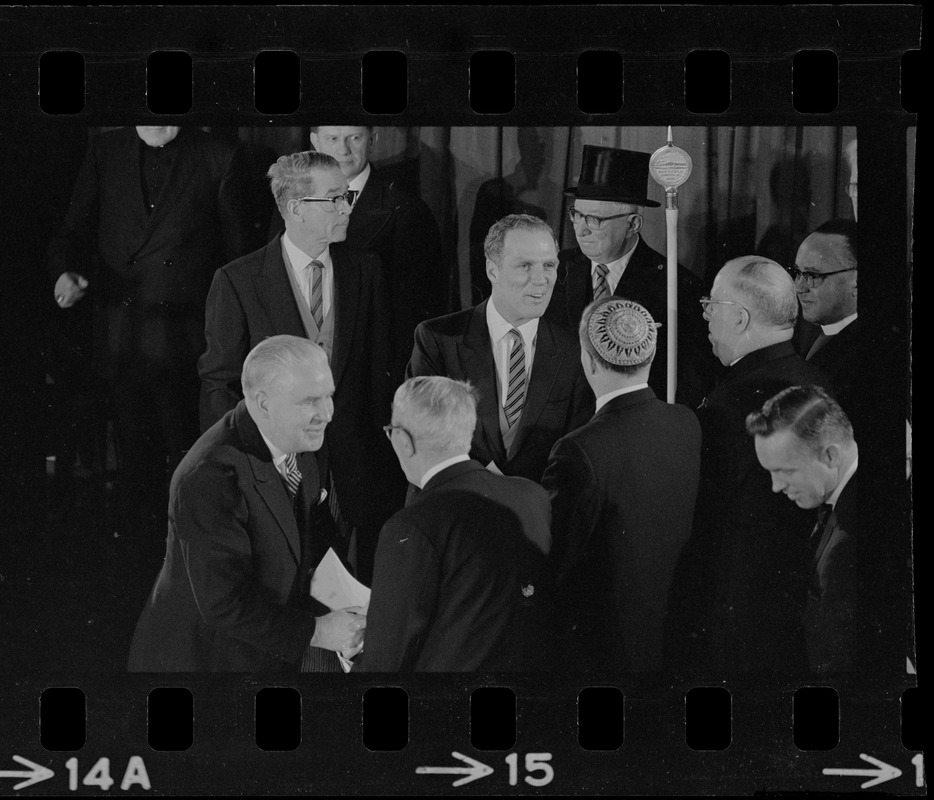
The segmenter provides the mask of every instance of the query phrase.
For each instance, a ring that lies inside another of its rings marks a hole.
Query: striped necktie
[[[526,392],[526,377],[525,356],[523,339],[519,331],[514,328],[508,334],[513,339],[508,362],[508,378],[506,399],[504,405],[504,411],[508,427],[512,428],[521,415]]]
[[[310,309],[316,326],[320,330],[323,323],[323,273],[324,265],[320,262],[316,260],[312,260],[309,265],[309,273],[310,288],[309,295]]]
[[[295,453],[288,453],[285,460],[286,473],[284,479],[291,498],[294,500],[298,494],[302,480],[302,474],[297,463],[297,458]]]
[[[603,264],[597,264],[595,270],[593,277],[593,300],[597,301],[609,295],[610,293],[607,281],[608,267]]]

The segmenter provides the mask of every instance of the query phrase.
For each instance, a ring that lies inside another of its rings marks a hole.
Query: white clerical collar
[[[595,406],[595,413],[599,411],[606,404],[617,397],[633,392],[648,388],[648,383],[640,383],[635,385],[612,391],[604,394],[597,398]]]
[[[282,465],[288,455],[282,451],[277,447],[260,431],[260,433],[270,452],[274,466],[281,473],[283,472]]]
[[[847,326],[856,320],[857,316],[857,312],[852,314],[834,323],[820,326],[823,333],[828,336],[836,335]]]
[[[371,168],[369,163],[367,163],[363,170],[359,174],[349,181],[348,188],[353,191],[362,192],[366,184],[371,172]]]
[[[420,488],[424,489],[428,482],[436,475],[445,469],[457,463],[470,460],[469,454],[461,454],[445,460],[437,464],[425,472],[420,482]]]
[[[296,275],[300,275],[312,260],[317,260],[326,268],[331,268],[331,259],[328,246],[317,256],[313,258],[292,242],[287,232],[283,234],[283,243],[291,265]]]
[[[515,326],[505,320],[495,307],[493,300],[491,297],[487,303],[486,318],[492,344],[496,344],[514,328],[522,335],[526,349],[530,349],[537,332],[539,318],[534,318],[519,326]]]
[[[622,256],[618,259],[605,265],[608,271],[607,280],[612,292],[618,284],[627,267],[629,262],[639,243],[639,234],[636,234],[636,240],[634,245]],[[591,271],[592,277],[595,273],[599,262],[591,261],[592,266]]]
[[[846,485],[856,472],[858,464],[858,453],[849,468],[844,474],[833,493],[830,496],[826,502],[835,507],[837,501]]]

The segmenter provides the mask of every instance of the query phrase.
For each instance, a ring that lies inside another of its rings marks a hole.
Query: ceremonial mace
[[[665,189],[666,202],[667,290],[667,403],[674,403],[677,381],[677,314],[678,308],[677,267],[678,187],[687,181],[692,171],[693,166],[690,154],[672,144],[672,128],[667,126],[667,145],[660,148],[651,156],[649,167],[652,178]]]

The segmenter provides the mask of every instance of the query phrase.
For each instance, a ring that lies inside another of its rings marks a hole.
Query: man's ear
[[[629,218],[629,223],[633,234],[638,233],[642,226],[643,222],[643,218],[640,212]]]
[[[586,359],[587,374],[596,375],[598,366],[598,362],[590,351],[584,349],[582,352]]]
[[[310,143],[315,150],[316,151],[320,152],[318,135],[316,131],[312,131],[309,136],[310,140]]]
[[[269,398],[267,393],[263,390],[259,390],[254,395],[254,403],[264,418],[269,418]]]
[[[486,265],[486,273],[492,285],[498,284],[498,279],[499,269],[495,262],[487,258]]]
[[[734,327],[738,335],[744,333],[749,327],[751,320],[751,316],[748,310],[744,307],[731,306],[730,308],[736,309],[737,313],[736,321],[734,323]]]
[[[835,468],[839,466],[842,459],[842,455],[839,447],[836,443],[831,443],[821,449],[818,457],[822,464],[830,468]]]

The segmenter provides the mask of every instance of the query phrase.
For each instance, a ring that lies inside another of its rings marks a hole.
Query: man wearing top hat
[[[555,568],[559,648],[568,669],[652,672],[663,668],[663,635],[673,575],[680,552],[690,536],[700,472],[701,425],[691,410],[659,400],[647,382],[657,343],[656,323],[641,305],[620,298],[606,297],[587,306],[579,328],[584,374],[595,395],[597,412],[588,423],[559,440],[552,450],[543,483],[550,495],[552,510],[552,562]]]
[[[574,201],[568,211],[579,247],[561,251],[558,278],[548,316],[575,330],[587,305],[606,296],[616,295],[640,303],[658,321],[667,321],[667,295],[666,258],[648,246],[639,233],[643,223],[642,208],[661,205],[647,197],[649,154],[621,149],[584,145],[579,184],[563,192]],[[710,387],[716,366],[710,354],[705,331],[696,311],[702,292],[701,281],[684,267],[678,265],[678,380],[676,400],[696,408]],[[649,376],[649,384],[659,397],[666,398],[667,350],[665,344],[666,330],[662,327],[660,345]]]

